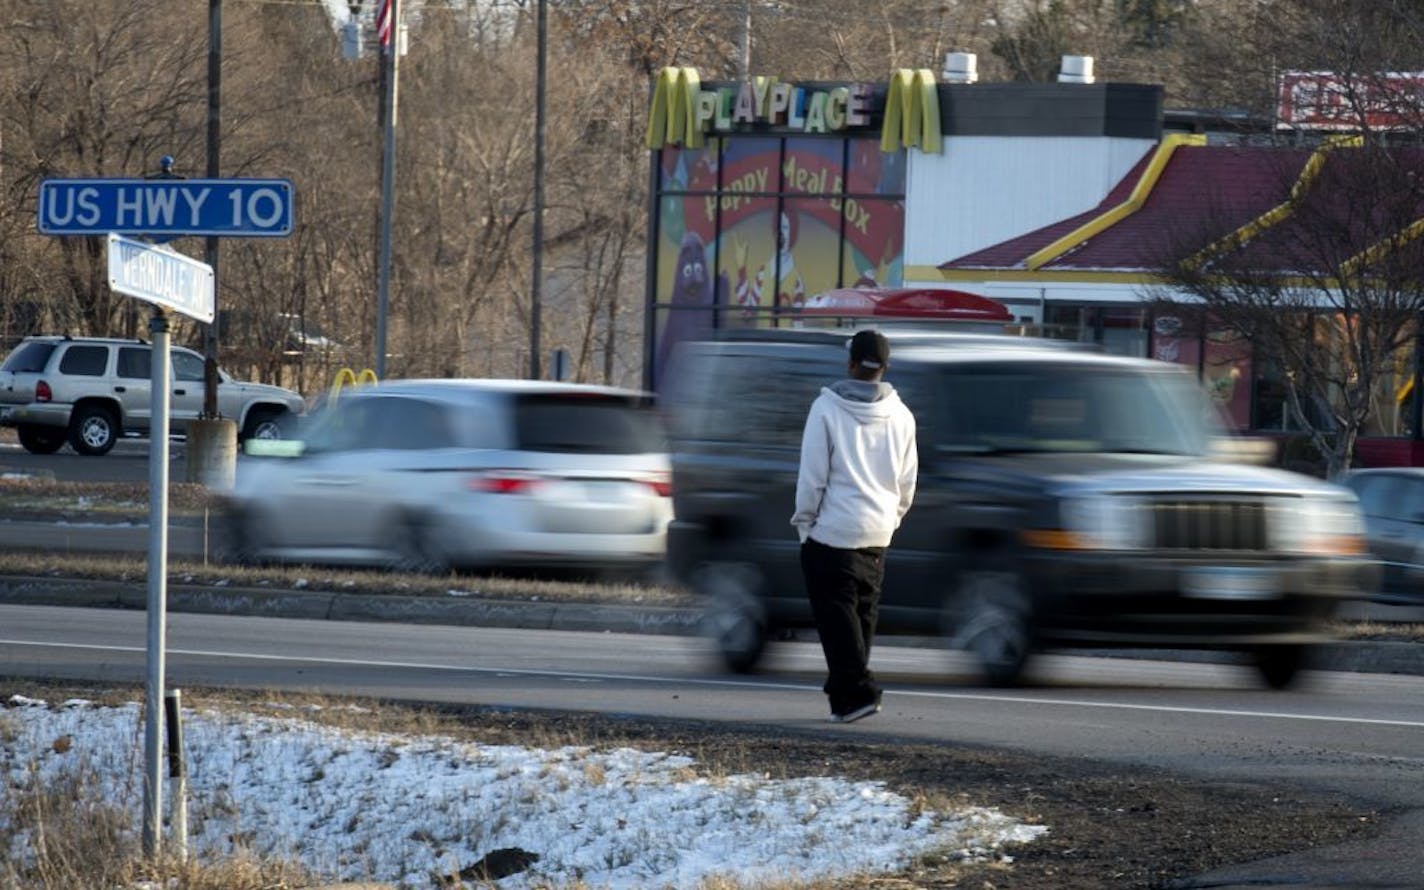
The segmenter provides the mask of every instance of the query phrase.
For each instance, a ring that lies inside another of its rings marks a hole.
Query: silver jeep
[[[0,365],[0,425],[16,427],[21,445],[31,453],[46,454],[59,450],[67,441],[81,455],[107,454],[122,434],[147,434],[151,410],[151,344],[140,340],[39,336],[23,339]],[[306,406],[301,394],[275,386],[236,381],[219,369],[218,413],[237,422],[240,438],[280,438]],[[188,422],[200,416],[204,399],[204,358],[196,352],[180,347],[171,348],[170,422],[173,433],[183,433]]]

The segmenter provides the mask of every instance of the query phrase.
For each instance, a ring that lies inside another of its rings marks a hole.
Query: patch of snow
[[[468,743],[445,737],[343,731],[291,718],[185,709],[183,720],[189,779],[190,849],[200,856],[231,854],[231,838],[238,833],[258,856],[295,857],[327,880],[379,880],[409,886],[429,886],[433,876],[468,868],[493,851],[515,847],[539,856],[527,871],[495,882],[501,890],[515,890],[574,880],[605,888],[695,888],[717,874],[748,882],[796,877],[806,879],[903,869],[915,857],[933,852],[963,859],[1006,858],[1002,846],[1032,841],[1048,829],[1019,823],[995,810],[971,807],[947,814],[923,810],[881,784],[827,776],[775,781],[763,775],[706,775],[689,757],[627,748],[605,751],[573,746],[553,750]],[[15,695],[9,704],[29,708],[0,753],[0,780],[13,787],[52,781],[66,769],[95,775],[95,795],[129,809],[135,834],[141,821],[143,720],[137,702],[120,707],[44,708],[44,702]],[[30,857],[29,837],[19,836],[5,855]],[[53,745],[63,735],[73,744]]]

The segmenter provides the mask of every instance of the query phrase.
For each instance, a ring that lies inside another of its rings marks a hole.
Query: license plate
[[[1200,599],[1235,600],[1261,600],[1280,597],[1279,580],[1274,570],[1263,568],[1239,567],[1204,567],[1187,570],[1182,577],[1181,588],[1183,596]]]
[[[603,504],[620,502],[626,498],[625,482],[613,480],[608,481],[586,481],[581,485],[583,497],[586,501]]]

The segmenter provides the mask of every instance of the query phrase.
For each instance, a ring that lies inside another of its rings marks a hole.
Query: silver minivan
[[[660,422],[647,393],[617,388],[514,380],[402,380],[345,390],[311,415],[301,439],[283,444],[289,456],[243,457],[227,505],[227,536],[222,548],[232,560],[372,565],[435,572],[451,567],[526,566],[646,568],[663,561],[667,525],[671,518],[670,466]]]

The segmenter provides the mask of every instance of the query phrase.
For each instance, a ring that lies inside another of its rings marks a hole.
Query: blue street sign
[[[39,195],[38,230],[45,235],[93,235],[115,233],[155,236],[205,235],[210,236],[281,237],[290,235],[293,223],[293,185],[288,179],[51,179],[42,181]]]

